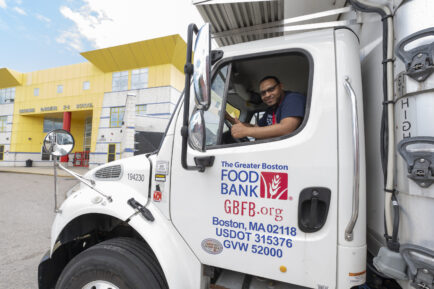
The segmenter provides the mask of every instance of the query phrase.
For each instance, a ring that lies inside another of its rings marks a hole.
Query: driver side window
[[[224,100],[224,96],[226,84],[226,80],[228,72],[228,64],[221,69],[217,73],[215,77],[212,82],[211,89],[211,101],[210,106],[208,110],[204,112],[204,118],[206,126],[206,146],[212,146],[218,144],[219,126],[222,115],[222,109]]]
[[[301,51],[289,51],[285,53],[266,56],[263,55],[255,57],[241,59],[226,63],[219,67],[213,75],[211,86],[211,103],[209,109],[204,112],[204,116],[206,136],[206,148],[212,148],[218,146],[228,146],[240,145],[241,142],[250,142],[256,140],[250,137],[235,139],[231,133],[231,122],[227,121],[224,115],[229,115],[233,118],[235,117],[247,125],[257,126],[259,121],[268,107],[261,99],[259,88],[259,82],[265,76],[272,75],[277,77],[283,85],[283,89],[285,93],[296,92],[305,96],[307,101],[309,101],[309,79],[312,77],[309,57]],[[279,139],[282,137],[276,137],[271,140]],[[266,139],[263,141],[270,141]]]

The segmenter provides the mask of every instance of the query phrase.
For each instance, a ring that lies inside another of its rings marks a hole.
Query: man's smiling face
[[[282,85],[281,83],[277,83],[275,80],[270,78],[265,80],[260,83],[260,91],[261,97],[263,102],[269,106],[273,106],[279,103],[283,94],[283,90]]]

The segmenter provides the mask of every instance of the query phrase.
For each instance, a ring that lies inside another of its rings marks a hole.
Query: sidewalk
[[[0,175],[3,173],[13,173],[34,174],[52,176],[54,176],[54,170],[53,166],[43,167],[1,167],[0,165]],[[89,171],[89,168],[81,167],[67,167],[68,169],[73,171],[81,175],[83,175]],[[60,177],[73,177],[68,173],[59,168],[57,168],[57,175]]]

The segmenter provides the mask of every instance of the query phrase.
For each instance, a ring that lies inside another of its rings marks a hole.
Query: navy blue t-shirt
[[[303,118],[305,114],[305,110],[306,100],[305,96],[299,93],[293,92],[285,92],[285,96],[281,103],[277,108],[273,107],[269,107],[265,112],[261,119],[260,119],[257,126],[268,126],[273,124],[273,110],[275,110],[276,123],[280,123],[281,120],[288,117],[299,117]]]

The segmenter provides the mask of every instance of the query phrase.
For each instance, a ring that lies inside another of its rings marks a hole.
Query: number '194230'
[[[127,176],[128,176],[128,180],[131,180],[140,182],[144,182],[144,174],[128,173]]]

